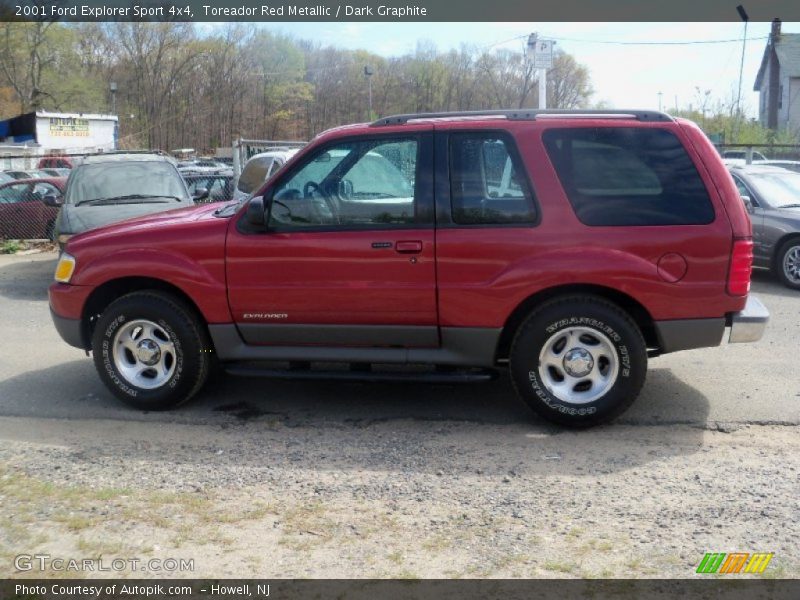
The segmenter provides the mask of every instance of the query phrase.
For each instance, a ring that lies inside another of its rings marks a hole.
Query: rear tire
[[[165,410],[173,408],[190,399],[203,385],[208,375],[212,359],[211,346],[204,326],[191,309],[178,299],[168,294],[152,291],[130,293],[117,299],[104,310],[95,327],[92,342],[95,365],[104,384],[119,398],[133,407],[144,410]]]
[[[613,303],[596,296],[569,296],[548,301],[533,311],[520,327],[512,343],[510,354],[510,369],[513,383],[519,395],[537,414],[554,423],[572,427],[586,427],[609,421],[625,411],[637,397],[645,380],[647,365],[646,345],[639,329],[630,316]]]
[[[800,290],[800,238],[795,238],[789,240],[782,245],[776,255],[775,268],[778,276],[782,283],[791,289]]]

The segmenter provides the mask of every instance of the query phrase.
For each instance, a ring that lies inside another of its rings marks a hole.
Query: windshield
[[[65,202],[76,204],[101,199],[124,198],[129,202],[141,202],[154,199],[161,200],[173,198],[183,201],[190,201],[184,183],[173,166],[165,162],[142,161],[138,162],[109,162],[101,164],[82,165],[75,170],[69,183]]]
[[[771,173],[751,174],[750,177],[755,188],[771,207],[778,208],[800,205],[800,173],[796,173],[787,171],[786,173]]]

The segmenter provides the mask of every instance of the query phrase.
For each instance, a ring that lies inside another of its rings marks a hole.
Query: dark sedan
[[[59,210],[59,205],[55,200],[62,196],[66,185],[67,177],[52,177],[39,179],[19,180],[0,184],[0,239],[54,239],[54,223]]]
[[[786,286],[795,289],[800,289],[800,173],[773,166],[754,165],[736,166],[729,168],[748,210],[753,225],[754,245],[754,266],[772,269]]]

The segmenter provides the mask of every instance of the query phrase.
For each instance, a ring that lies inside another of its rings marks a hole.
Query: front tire
[[[611,420],[626,410],[637,397],[644,382],[647,368],[646,346],[639,328],[627,313],[614,304],[596,296],[570,296],[549,301],[534,310],[520,327],[512,343],[510,354],[510,369],[513,383],[519,395],[538,415],[557,424],[575,427],[587,427]]]
[[[792,289],[796,290],[800,289],[800,238],[794,238],[783,244],[776,255],[776,269],[778,276],[784,285]]]
[[[134,292],[119,298],[106,308],[98,320],[93,334],[92,345],[95,365],[104,384],[119,398],[133,407],[144,410],[165,410],[173,408],[190,399],[203,385],[208,375],[212,357],[205,328],[190,308],[173,296],[159,292]]]

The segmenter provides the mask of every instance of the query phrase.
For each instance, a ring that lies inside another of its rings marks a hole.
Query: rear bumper
[[[742,343],[755,342],[761,339],[766,328],[769,318],[769,311],[755,296],[749,295],[746,306],[742,311],[729,315],[730,334],[729,339],[729,343]]]
[[[719,346],[722,342],[726,327],[730,327],[729,343],[742,343],[758,341],[762,337],[769,318],[769,312],[757,298],[751,295],[742,311],[728,314],[724,317],[714,318],[659,321],[654,323],[660,347],[658,353],[663,354],[683,350]]]

